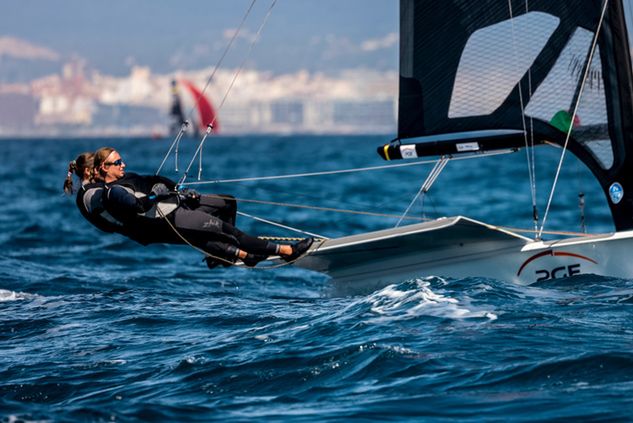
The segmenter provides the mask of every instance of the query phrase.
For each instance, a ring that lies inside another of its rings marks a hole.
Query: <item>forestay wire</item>
[[[567,132],[564,145],[562,150],[554,180],[552,186],[548,200],[543,219],[540,229],[538,233],[538,239],[542,235],[555,190],[562,166],[573,126],[580,103],[593,58],[597,44],[598,37],[600,32],[609,1],[605,0],[598,25],[594,35],[588,58],[582,78],[579,94],[577,98],[571,118],[570,124]]]
[[[272,0],[271,4],[250,45],[248,50],[224,95],[218,108],[218,112],[221,110],[240,73],[243,69],[268,20],[277,1],[278,0]],[[217,112],[212,121],[208,126],[206,132],[193,155],[193,156],[181,178],[178,185],[182,185],[186,180],[188,173],[196,158],[199,154],[199,165],[198,180],[201,180],[202,164],[202,148],[207,137],[211,132],[216,119],[217,119]]]
[[[196,104],[204,94],[208,88],[215,75],[242,29],[247,18],[250,14],[257,0],[253,0],[247,9],[236,31],[234,31],[233,35],[224,50],[221,56],[207,80],[206,83],[198,96],[195,103],[191,107],[187,116],[191,116],[194,110]],[[175,167],[178,172],[178,164],[177,160],[178,154],[178,147],[181,139],[190,122],[186,121],[182,124],[178,133],[161,163],[155,174],[158,175],[175,146],[175,154],[176,159]]]
[[[535,233],[538,228],[538,215],[536,199],[536,188],[535,165],[533,134],[532,125],[530,127],[530,143],[528,140],[528,133],[525,112],[525,106],[523,96],[523,90],[521,81],[519,81],[518,89],[525,145],[531,195],[534,225]],[[518,53],[516,43],[514,20],[512,4],[512,0],[508,0],[508,5],[512,31],[512,43],[515,62],[518,62]],[[532,96],[531,87],[531,66],[528,72],[528,89],[530,97]],[[525,0],[525,13],[529,12],[528,0]],[[531,117],[529,122],[533,123]]]

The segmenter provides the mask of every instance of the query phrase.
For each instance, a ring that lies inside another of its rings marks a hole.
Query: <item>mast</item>
[[[170,134],[177,134],[185,121],[186,121],[182,107],[182,103],[179,94],[176,80],[172,80],[171,83],[172,99],[172,103],[170,111],[170,116],[172,119],[172,123],[170,127]]]

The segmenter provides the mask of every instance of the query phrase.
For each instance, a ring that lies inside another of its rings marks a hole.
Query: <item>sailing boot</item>
[[[287,262],[292,262],[296,260],[306,253],[312,245],[315,239],[311,238],[306,238],[300,241],[299,241],[292,245],[292,254],[285,256],[281,258]]]
[[[246,257],[242,260],[245,266],[250,267],[256,267],[257,264],[262,261],[266,260],[268,257],[267,255],[263,255],[248,253]]]
[[[229,267],[233,265],[234,263],[235,258],[223,258],[223,260],[219,260],[209,256],[208,256],[203,259],[209,269],[213,269],[221,265],[224,267]]]

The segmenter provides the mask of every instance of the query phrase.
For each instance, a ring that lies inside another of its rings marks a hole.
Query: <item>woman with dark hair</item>
[[[73,192],[73,173],[81,180],[82,184],[89,183],[92,178],[94,157],[94,153],[89,152],[85,152],[80,154],[77,158],[69,163],[67,175],[63,187],[64,191],[67,195],[71,195]]]
[[[176,191],[176,185],[173,181],[157,175],[143,176],[124,171],[126,166],[118,152],[110,147],[103,147],[95,153],[94,163],[95,175],[105,183],[105,195],[103,201],[106,211],[122,224],[124,229],[131,229],[154,242],[180,243],[185,242],[207,251],[212,250],[217,253],[217,244],[225,247],[220,256],[225,260],[232,261],[239,259],[247,265],[252,266],[272,255],[280,255],[285,261],[294,261],[306,252],[313,242],[313,238],[307,238],[292,245],[277,244],[245,234],[234,226],[236,209],[235,201],[231,196],[211,197],[202,197],[194,191]],[[211,267],[218,264],[208,259],[207,264]]]

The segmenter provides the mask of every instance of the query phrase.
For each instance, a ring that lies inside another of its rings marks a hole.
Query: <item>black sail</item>
[[[633,229],[633,83],[628,37],[622,1],[604,0],[553,1],[549,0],[443,0],[400,0],[400,77],[398,123],[398,142],[379,148],[378,152],[386,159],[453,154],[522,147],[527,139],[536,144],[551,143],[563,146],[571,126],[568,148],[591,169],[607,195],[617,230]],[[399,145],[411,139],[412,145]]]

